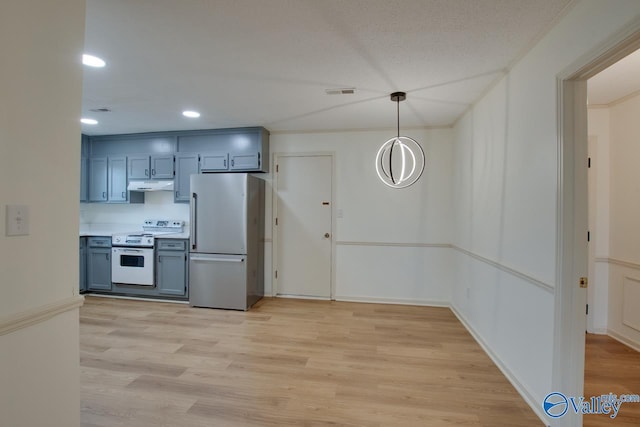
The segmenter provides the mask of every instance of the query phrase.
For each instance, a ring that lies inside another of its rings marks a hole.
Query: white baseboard
[[[328,301],[331,299],[328,297],[322,297],[308,296],[300,295],[280,294],[275,294],[277,295],[273,295],[273,297],[280,298],[298,299],[315,300],[321,300]]]
[[[478,332],[472,327],[466,319],[456,308],[452,303],[450,308],[457,318],[465,327],[484,351],[490,358],[529,406],[545,425],[549,425],[549,421],[542,410],[541,402],[537,401],[529,391],[515,376],[511,371],[490,348]]]
[[[130,296],[119,295],[99,294],[95,294],[91,293],[86,295],[87,297],[94,298],[92,297],[101,298],[119,299],[132,300],[142,301],[159,302],[167,303],[184,304],[189,304],[189,301],[168,299],[150,298]]]
[[[447,301],[430,300],[408,299],[387,298],[360,296],[337,296],[334,298],[336,301],[353,302],[368,303],[389,304],[408,305],[440,307],[449,307],[450,303]]]
[[[57,301],[16,313],[4,318],[0,318],[0,336],[43,322],[59,314],[76,309],[82,306],[84,302],[84,296],[77,295]]]
[[[634,341],[614,331],[610,330],[609,330],[605,333],[614,339],[627,346],[639,352],[640,352],[640,343]]]

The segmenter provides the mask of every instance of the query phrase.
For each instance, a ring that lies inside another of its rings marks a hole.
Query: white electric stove
[[[155,286],[154,249],[156,236],[179,233],[184,232],[184,221],[178,220],[152,220],[145,220],[141,231],[113,234],[112,239],[112,283],[145,286]]]

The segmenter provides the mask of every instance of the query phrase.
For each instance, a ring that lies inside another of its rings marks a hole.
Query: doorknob
[[[330,236],[330,234],[329,233],[325,233],[324,236],[325,238],[329,238]]]

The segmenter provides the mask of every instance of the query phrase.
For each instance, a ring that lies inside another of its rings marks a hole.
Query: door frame
[[[554,345],[552,375],[552,391],[559,391],[567,395],[582,396],[584,392],[585,318],[586,290],[579,288],[579,278],[588,274],[588,257],[587,234],[588,228],[587,191],[587,151],[588,147],[587,110],[587,80],[640,47],[640,18],[634,20],[576,61],[557,76],[558,170],[557,209],[555,311]],[[582,416],[557,419],[558,426],[578,427],[582,425]]]
[[[277,167],[279,159],[286,157],[330,157],[331,163],[331,234],[330,257],[330,300],[335,300],[336,266],[336,208],[335,204],[336,186],[336,156],[335,152],[329,151],[320,151],[316,152],[277,152],[272,155],[273,162],[271,166],[273,171],[272,186],[272,219],[271,223],[272,231],[272,296],[276,298],[278,291],[278,279],[275,274],[278,269],[279,259],[279,233],[276,224],[276,218],[278,218],[278,176]]]

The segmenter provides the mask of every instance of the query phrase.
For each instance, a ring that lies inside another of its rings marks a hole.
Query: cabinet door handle
[[[145,176],[148,177],[149,176],[148,169],[145,169]]]
[[[106,192],[103,192],[102,195],[102,199],[106,200]]]
[[[156,174],[156,173],[155,169],[152,169],[152,176],[155,176]]]
[[[179,198],[179,191],[176,191],[175,193],[175,197],[176,199]]]
[[[104,254],[106,255],[106,259],[109,260],[109,254],[108,253]]]
[[[233,168],[235,164],[235,160],[233,158],[231,161],[231,165]]]
[[[126,199],[126,192],[123,191],[122,194],[122,198],[125,199]]]
[[[225,158],[223,161],[223,165],[226,169],[227,165],[227,161]]]

